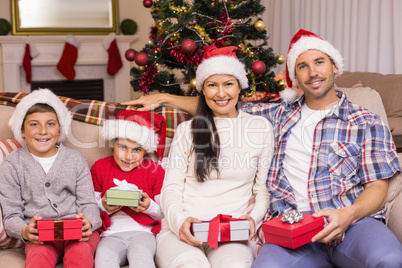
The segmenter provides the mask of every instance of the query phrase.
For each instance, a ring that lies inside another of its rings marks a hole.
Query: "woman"
[[[239,110],[240,90],[249,87],[244,65],[235,57],[236,47],[217,48],[213,47],[206,47],[202,63],[198,67],[196,75],[197,89],[200,93],[197,111],[193,120],[182,123],[177,128],[170,152],[165,179],[161,194],[161,206],[165,216],[162,222],[162,229],[157,238],[156,264],[161,267],[251,267],[256,251],[256,243],[252,238],[261,224],[269,204],[269,197],[265,182],[272,155],[274,144],[271,125],[265,118],[246,114]],[[224,214],[250,221],[250,242],[230,242],[219,244],[217,250],[197,239],[190,232],[191,224],[210,220],[219,214]],[[255,201],[253,207],[249,206],[249,200]]]

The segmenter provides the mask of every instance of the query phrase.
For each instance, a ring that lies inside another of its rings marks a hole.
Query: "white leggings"
[[[180,240],[169,228],[165,220],[162,225],[162,230],[157,236],[157,248],[155,257],[156,263],[159,268],[182,268],[186,267],[193,268],[205,268],[209,267],[216,268],[228,267],[233,268],[250,268],[255,258],[254,254],[256,245],[251,243],[233,242],[224,243],[220,244],[216,250],[205,243],[199,247],[192,246]]]
[[[95,258],[95,268],[111,268],[115,267],[118,268],[121,266],[126,265],[128,260],[129,267],[151,268],[155,267],[154,258],[156,247],[155,234],[142,231],[133,231],[131,232],[123,232],[104,237],[102,237],[100,242],[97,247]]]

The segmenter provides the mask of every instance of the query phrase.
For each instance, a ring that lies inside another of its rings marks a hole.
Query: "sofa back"
[[[386,75],[377,73],[363,72],[345,72],[335,80],[336,85],[340,87],[350,88],[358,82],[360,81],[364,87],[369,87],[376,90],[380,95],[385,108],[386,113],[388,117],[402,117],[402,74],[388,74]]]

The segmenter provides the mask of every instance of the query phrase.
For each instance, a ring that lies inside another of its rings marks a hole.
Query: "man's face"
[[[301,54],[300,54],[296,61],[295,68],[296,79],[301,90],[304,92],[306,99],[316,99],[316,100],[328,97],[328,93],[332,91],[335,93],[334,80],[335,74],[337,74],[338,70],[331,60],[328,55],[318,50],[309,50]]]

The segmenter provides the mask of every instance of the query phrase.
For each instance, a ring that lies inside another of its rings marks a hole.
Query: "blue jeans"
[[[402,245],[390,230],[381,222],[372,218],[366,218],[359,221],[348,228],[346,232],[344,241],[335,247],[331,248],[322,243],[317,242],[304,245],[296,249],[290,249],[268,243],[265,243],[254,262],[252,268],[269,267],[269,268],[298,267],[330,267],[334,266],[341,267],[385,267],[389,268],[396,267],[402,267]]]

